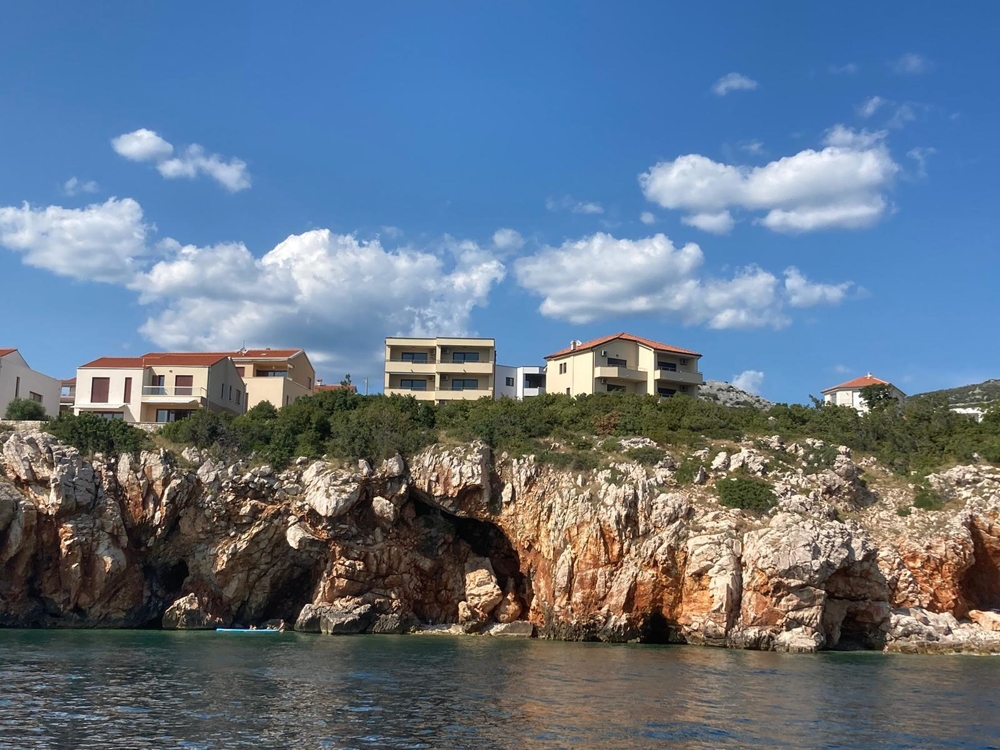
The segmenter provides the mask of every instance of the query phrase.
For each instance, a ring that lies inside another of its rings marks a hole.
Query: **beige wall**
[[[131,423],[140,421],[143,386],[148,384],[144,379],[145,374],[143,368],[78,368],[77,373],[74,407],[74,413],[78,415],[83,411],[102,412],[122,412],[124,420]],[[92,382],[94,378],[109,378],[108,402],[104,404],[91,402],[92,390]],[[128,403],[124,401],[126,378],[131,378],[131,397]]]
[[[608,384],[625,386],[625,393],[646,394],[656,394],[661,387],[666,387],[695,396],[701,379],[698,369],[699,358],[665,352],[660,353],[639,343],[621,339],[617,339],[595,348],[567,354],[561,357],[548,360],[546,372],[546,392],[563,395],[568,391],[573,395],[607,392]],[[639,373],[641,379],[606,377],[606,383],[600,382],[603,376],[597,368],[620,367],[622,365],[609,365],[608,359],[625,361],[627,369]],[[674,362],[677,366],[678,374],[661,373],[665,377],[657,379],[658,366],[659,362]],[[559,373],[561,363],[566,365],[567,373]],[[679,363],[682,358],[687,359],[687,364]]]
[[[496,354],[493,340],[482,338],[422,338],[388,337],[385,344],[385,362],[383,387],[387,395],[396,392],[407,394],[412,392],[398,390],[401,379],[425,379],[428,384],[428,391],[411,393],[421,400],[463,400],[494,395],[495,364]],[[450,390],[455,379],[476,380],[479,388],[473,390],[459,391]],[[428,354],[428,363],[401,362],[403,352],[424,353]],[[479,355],[479,362],[454,362],[455,352],[474,352]]]
[[[285,379],[302,387],[307,393],[311,393],[315,383],[315,371],[308,358],[302,351],[290,357],[286,358],[272,357],[233,357],[236,366],[244,368],[243,380],[247,380],[251,378],[268,377],[259,373],[267,371],[283,370],[287,373]]]
[[[61,388],[61,381],[33,370],[29,367],[19,352],[16,351],[0,358],[0,418],[4,414],[9,403],[16,398],[31,399],[31,392],[41,396],[41,404],[49,416],[56,416],[59,412],[59,396]]]
[[[301,384],[288,378],[272,377],[260,377],[244,378],[248,395],[247,410],[263,402],[268,402],[277,408],[288,405],[300,398],[312,395],[312,391]]]

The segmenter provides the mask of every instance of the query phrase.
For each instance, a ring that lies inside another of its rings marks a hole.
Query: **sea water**
[[[325,636],[288,633],[252,636],[209,632],[0,630],[0,747],[11,748],[587,748],[1000,748],[1000,659],[985,657],[912,656],[857,652],[792,655],[677,646],[615,645],[447,636]]]

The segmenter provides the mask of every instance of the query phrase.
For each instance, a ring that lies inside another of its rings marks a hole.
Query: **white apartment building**
[[[0,348],[0,418],[2,418],[10,402],[16,399],[29,399],[41,404],[48,416],[55,417],[59,412],[61,381],[31,369],[19,351],[14,348]]]
[[[539,395],[545,392],[546,368],[539,366],[524,366],[516,367],[512,366],[496,365],[495,372],[495,399],[506,398],[520,399]]]
[[[875,377],[869,372],[864,376],[845,382],[822,391],[825,403],[851,407],[861,413],[866,413],[870,409],[863,397],[861,392],[864,387],[875,385],[885,385],[890,387],[893,396],[901,403],[905,400],[906,394],[888,381]]]

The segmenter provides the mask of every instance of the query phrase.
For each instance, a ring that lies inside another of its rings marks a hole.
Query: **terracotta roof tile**
[[[568,354],[589,350],[618,339],[639,343],[655,350],[664,351],[696,357],[700,357],[700,353],[647,339],[622,332],[616,334],[581,343],[575,347],[570,347],[546,356],[546,360],[564,356]]]
[[[289,358],[303,351],[302,349],[249,349],[244,352],[240,351],[234,352],[230,354],[234,359],[245,358]]]
[[[2,357],[17,351],[17,349],[15,348],[0,348],[0,357]]]
[[[173,366],[210,366],[231,356],[227,353],[151,352],[139,357],[102,357],[81,366],[81,368],[100,368],[121,369],[144,368],[156,365]]]
[[[872,385],[892,385],[889,382],[873,376],[870,373],[865,376],[860,377],[823,390],[823,394],[839,390],[851,389],[852,390],[861,388]]]

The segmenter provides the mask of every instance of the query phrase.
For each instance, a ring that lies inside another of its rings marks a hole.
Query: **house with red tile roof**
[[[861,413],[867,412],[869,408],[862,395],[862,389],[868,386],[877,385],[889,386],[894,397],[901,403],[905,400],[906,396],[901,390],[888,381],[873,376],[870,371],[864,376],[856,378],[823,390],[824,403],[842,406],[848,406],[855,409]]]
[[[17,348],[0,348],[0,419],[2,419],[10,402],[16,399],[29,399],[41,404],[49,416],[57,416],[59,411],[60,381],[42,373],[31,369]]]
[[[583,342],[574,340],[568,347],[546,356],[546,392],[576,395],[609,392],[619,392],[671,396],[680,393],[696,396],[704,377],[698,368],[701,354],[692,350],[623,332]]]
[[[298,399],[312,394],[316,384],[315,371],[304,349],[244,349],[230,354],[246,386],[248,409],[266,401],[278,408],[289,405]]]
[[[246,386],[238,371],[230,353],[150,352],[138,357],[101,357],[79,367],[75,381],[74,414],[90,412],[109,419],[121,419],[130,423],[165,423],[181,419],[200,409],[240,415],[246,410]]]

